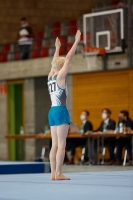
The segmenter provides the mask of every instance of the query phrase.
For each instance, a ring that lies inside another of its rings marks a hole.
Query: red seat
[[[53,29],[52,34],[55,38],[56,37],[60,36],[60,29]]]
[[[87,46],[91,45],[90,44],[90,41],[91,37],[90,32],[87,32],[86,35]],[[81,35],[81,41],[85,40],[84,39],[84,35],[82,33]]]
[[[60,41],[62,45],[66,44],[67,38],[65,37],[59,37]]]
[[[67,51],[68,53],[71,48],[73,44],[70,44],[70,42],[67,46]]]
[[[89,31],[87,34],[86,32],[86,35],[87,45],[90,45],[91,36]]]
[[[83,41],[84,39],[84,37],[82,33],[81,35],[81,39],[79,40]]]
[[[77,20],[74,19],[69,21],[69,26],[76,26],[77,24]]]
[[[7,54],[5,53],[1,53],[0,56],[0,62],[7,62]]]
[[[48,48],[42,48],[40,51],[40,57],[48,57]]]
[[[15,60],[20,60],[20,53],[18,52],[16,52],[15,56]]]
[[[74,27],[69,27],[69,34],[76,34],[77,30],[77,26],[72,26]]]
[[[39,49],[41,45],[41,41],[39,40],[34,40],[33,43],[33,49]]]
[[[53,25],[52,35],[55,37],[59,36],[60,34],[60,22],[55,22]]]
[[[41,32],[36,33],[36,38],[38,39],[42,39],[44,36],[44,31],[39,31]]]
[[[113,32],[110,37],[111,43],[111,44],[115,44],[116,42],[116,36]]]
[[[10,50],[10,44],[5,44],[7,45],[3,45],[2,52],[9,52]]]
[[[31,53],[31,58],[38,58],[39,56],[39,51],[37,50],[33,50]]]
[[[77,30],[77,20],[70,20],[69,23],[69,32],[68,30],[69,34],[75,34]]]
[[[58,54],[62,55],[65,55],[65,47],[61,47],[60,49],[60,53]]]
[[[60,28],[60,22],[56,22],[54,23],[53,24],[53,28]]]

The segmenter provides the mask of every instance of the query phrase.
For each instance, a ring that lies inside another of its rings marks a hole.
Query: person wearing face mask
[[[107,132],[114,133],[115,128],[116,124],[115,121],[110,118],[111,114],[111,113],[110,109],[106,108],[102,109],[102,111],[101,116],[103,120],[100,125],[98,129],[94,132],[101,133],[105,133]],[[116,139],[114,138],[106,138],[104,141],[104,145],[108,147],[110,155],[110,161],[106,164],[111,165],[115,163],[115,159],[114,150],[116,143]]]
[[[99,133],[106,131],[104,132],[108,131],[112,131],[110,130],[114,131],[115,129],[115,123],[116,125],[115,121],[110,118],[111,114],[111,113],[110,109],[106,108],[104,108],[103,110],[102,108],[101,116],[103,120],[102,121],[99,127],[96,131],[97,132],[101,132]]]
[[[75,149],[80,146],[86,146],[87,142],[87,138],[71,138],[73,139],[68,139],[67,142],[66,151],[71,151],[71,156],[70,161],[66,164],[74,164],[74,161]],[[81,118],[82,124],[80,129],[80,133],[85,134],[89,133],[88,132],[93,130],[93,126],[91,122],[88,119],[89,115],[90,115],[89,111],[86,110],[82,111],[82,112],[80,116],[80,120]],[[88,152],[86,147],[85,150],[85,154],[84,159],[87,163],[88,159]]]
[[[129,164],[130,164],[131,159],[132,161],[132,151],[131,142],[131,138],[120,138],[118,139],[117,140],[116,144],[117,148],[116,159],[117,160],[115,164],[117,165],[121,165],[122,163],[122,150],[124,146],[125,150],[126,148],[129,156],[129,161],[130,159]],[[127,110],[124,110],[120,111],[118,119],[118,126],[121,122],[127,129],[131,129],[129,130],[133,129],[133,122],[130,118],[129,116],[129,112]]]
[[[88,131],[92,131],[93,125],[92,127],[92,123],[88,120],[89,115],[90,115],[89,111],[85,110],[81,113],[80,118],[82,122],[81,129],[80,127],[81,133],[83,129],[83,134],[84,134]]]
[[[18,33],[18,42],[20,53],[20,59],[22,60],[29,59],[29,58],[31,47],[33,40],[33,31],[31,27],[30,27],[26,18],[24,16],[20,21],[21,27]]]

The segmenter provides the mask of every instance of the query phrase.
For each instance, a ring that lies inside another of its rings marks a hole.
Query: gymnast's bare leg
[[[68,133],[69,125],[67,124],[63,124],[59,126],[51,126],[52,145],[52,147],[50,153],[50,159],[51,171],[51,175],[50,179],[53,180],[69,180],[71,179],[67,177],[62,174],[62,167],[64,159],[65,153],[66,142],[66,138]]]
[[[69,180],[71,179],[67,177],[62,174],[62,167],[64,159],[65,153],[66,142],[66,138],[68,133],[69,125],[67,124],[63,124],[59,126],[57,126],[57,132],[58,144],[58,148],[56,156],[56,167],[55,180]]]
[[[56,166],[56,157],[58,146],[57,131],[57,126],[51,126],[51,131],[52,141],[52,145],[50,153],[50,159],[51,171],[51,175],[50,179],[53,180],[55,180]]]

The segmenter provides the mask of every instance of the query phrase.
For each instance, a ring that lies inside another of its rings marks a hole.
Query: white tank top
[[[68,94],[67,90],[67,86],[63,89],[58,86],[57,81],[57,76],[58,75],[54,76],[53,80],[52,77],[49,78],[47,84],[48,84],[48,88],[51,100],[52,106],[66,106],[66,103]]]

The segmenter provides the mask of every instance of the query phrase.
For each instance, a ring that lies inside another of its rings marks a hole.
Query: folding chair
[[[43,146],[42,149],[41,153],[41,157],[44,162],[45,159],[46,149],[50,149],[49,148],[48,146]]]

